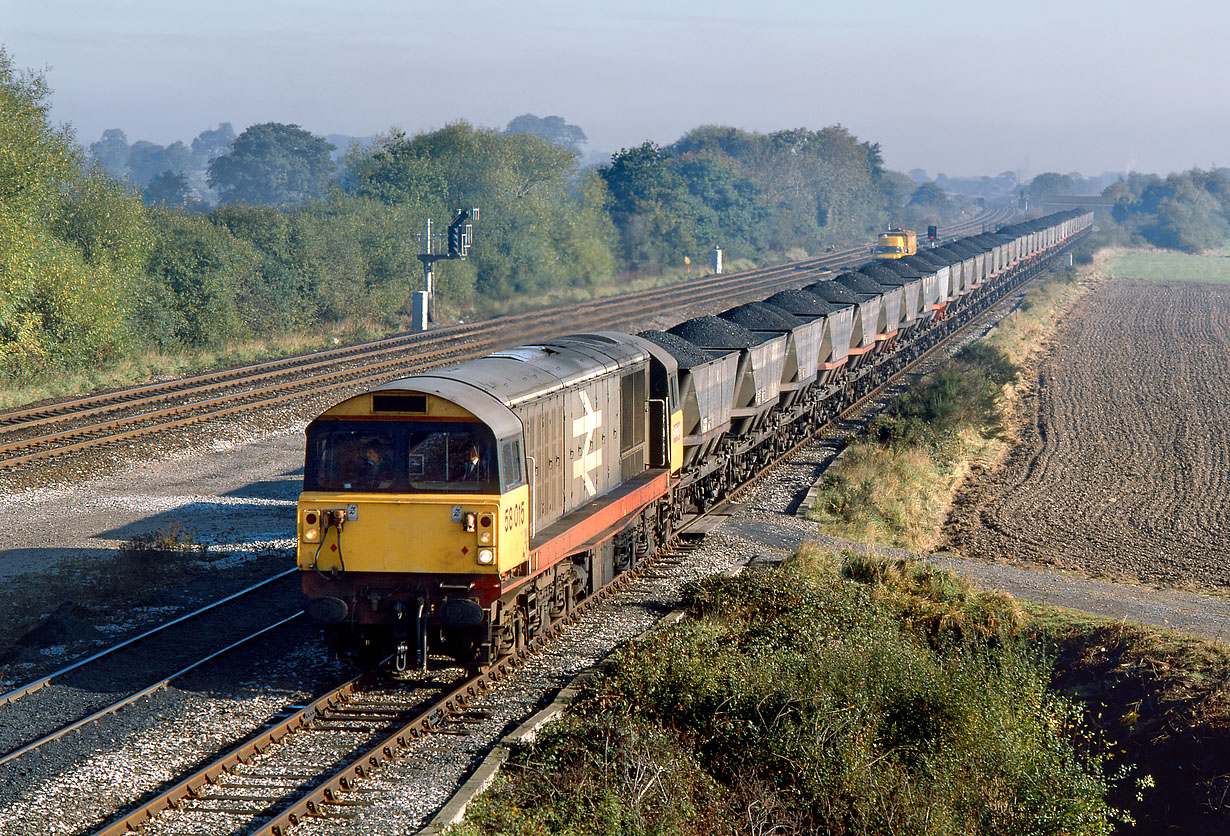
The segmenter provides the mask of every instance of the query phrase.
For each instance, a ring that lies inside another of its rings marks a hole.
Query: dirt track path
[[[1034,562],[1079,570],[1094,577],[1126,578],[1159,585],[1195,588],[1230,587],[1230,289],[1227,285],[1113,280],[1095,286],[1056,335],[1054,347],[1036,369],[1037,384],[1018,412],[1020,441],[1003,469],[974,480],[959,495],[948,523],[946,549],[968,556]]]

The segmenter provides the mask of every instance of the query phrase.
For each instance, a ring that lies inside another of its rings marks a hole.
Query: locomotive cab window
[[[499,471],[494,438],[485,424],[469,421],[363,421],[329,420],[312,425],[308,431],[308,453],[304,479],[306,490],[401,493],[414,492],[446,492],[497,493]]]
[[[423,491],[431,490],[497,493],[495,481],[497,473],[494,441],[488,429],[480,423],[450,422],[425,422],[420,424],[410,424],[408,436],[408,473],[411,488]]]
[[[395,445],[393,432],[371,427],[349,425],[334,427],[317,435],[315,444],[316,460],[312,469],[316,484],[323,489],[367,491],[389,490],[395,486]]]

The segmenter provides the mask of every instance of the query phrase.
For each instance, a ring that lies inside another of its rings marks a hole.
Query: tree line
[[[1194,168],[1189,171],[1169,174],[1164,178],[1154,174],[1131,173],[1117,178],[1100,189],[1100,196],[1112,200],[1110,218],[1100,220],[1102,242],[1128,246],[1150,246],[1196,253],[1220,247],[1230,235],[1230,169],[1222,168],[1204,170]],[[1045,201],[1048,196],[1098,193],[1088,188],[1091,182],[1081,182],[1078,176],[1047,172],[1034,177],[1025,191],[1031,200]]]
[[[600,284],[630,273],[681,270],[685,257],[698,261],[719,244],[730,258],[763,262],[868,239],[886,223],[944,219],[961,208],[937,188],[884,168],[878,145],[859,139],[840,126],[758,134],[720,126],[701,126],[667,147],[648,142],[615,154],[604,166],[581,167],[577,151],[585,132],[557,117],[519,116],[503,131],[459,123],[411,136],[398,131],[344,149],[295,125],[259,123],[236,135],[228,123],[203,132],[190,143],[132,143],[118,130],[107,131],[87,155],[68,128],[53,126],[48,113],[51,92],[41,74],[18,70],[0,47],[0,283],[0,375],[11,384],[112,364],[143,353],[205,350],[241,340],[359,320],[394,328],[421,280],[417,234],[427,217],[445,222],[457,207],[482,207],[470,259],[445,265],[437,272],[440,307],[454,316],[491,308],[512,296]]]

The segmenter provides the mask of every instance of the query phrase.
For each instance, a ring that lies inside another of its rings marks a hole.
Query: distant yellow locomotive
[[[877,259],[898,259],[917,254],[917,237],[914,231],[894,228],[879,234],[876,246],[872,249],[873,256]]]
[[[467,665],[486,665],[543,633],[575,604],[659,549],[682,518],[721,499],[781,451],[815,429],[1044,265],[1091,225],[1091,213],[1072,210],[901,257],[874,261],[859,270],[674,326],[669,332],[579,334],[508,350],[380,386],[329,408],[308,426],[303,490],[298,505],[298,559],[309,615],[322,626],[333,649],[371,663],[392,655],[398,668],[425,665],[429,653],[444,653]]]
[[[592,593],[657,545],[669,525],[671,476],[682,464],[682,414],[678,408],[678,366],[669,354],[651,342],[625,334],[595,332],[515,349],[385,385],[330,407],[308,427],[304,490],[299,502],[299,562],[311,617],[325,625],[332,646],[376,659],[395,652],[398,667],[422,664],[432,647],[480,666],[539,634],[581,598]]]

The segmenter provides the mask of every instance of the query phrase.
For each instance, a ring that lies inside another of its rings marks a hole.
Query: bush
[[[1105,747],[1085,734],[1076,704],[1047,691],[1049,664],[1016,639],[1018,628],[1005,601],[984,602],[961,581],[926,565],[807,553],[779,569],[735,578],[713,577],[689,588],[684,599],[692,618],[627,648],[571,708],[568,721],[514,755],[515,770],[473,806],[467,833],[882,833],[1107,833],[1117,813],[1106,804]],[[938,631],[935,625],[958,622],[978,629]],[[658,799],[652,775],[674,788]],[[628,741],[656,742],[640,750]]]
[[[990,438],[1003,433],[999,406],[1002,386],[1017,379],[1019,371],[1003,352],[986,342],[978,341],[963,349],[948,363],[902,394],[890,409],[872,422],[871,435],[882,443],[899,448],[922,445],[938,449],[949,438],[962,429],[977,429]]]

